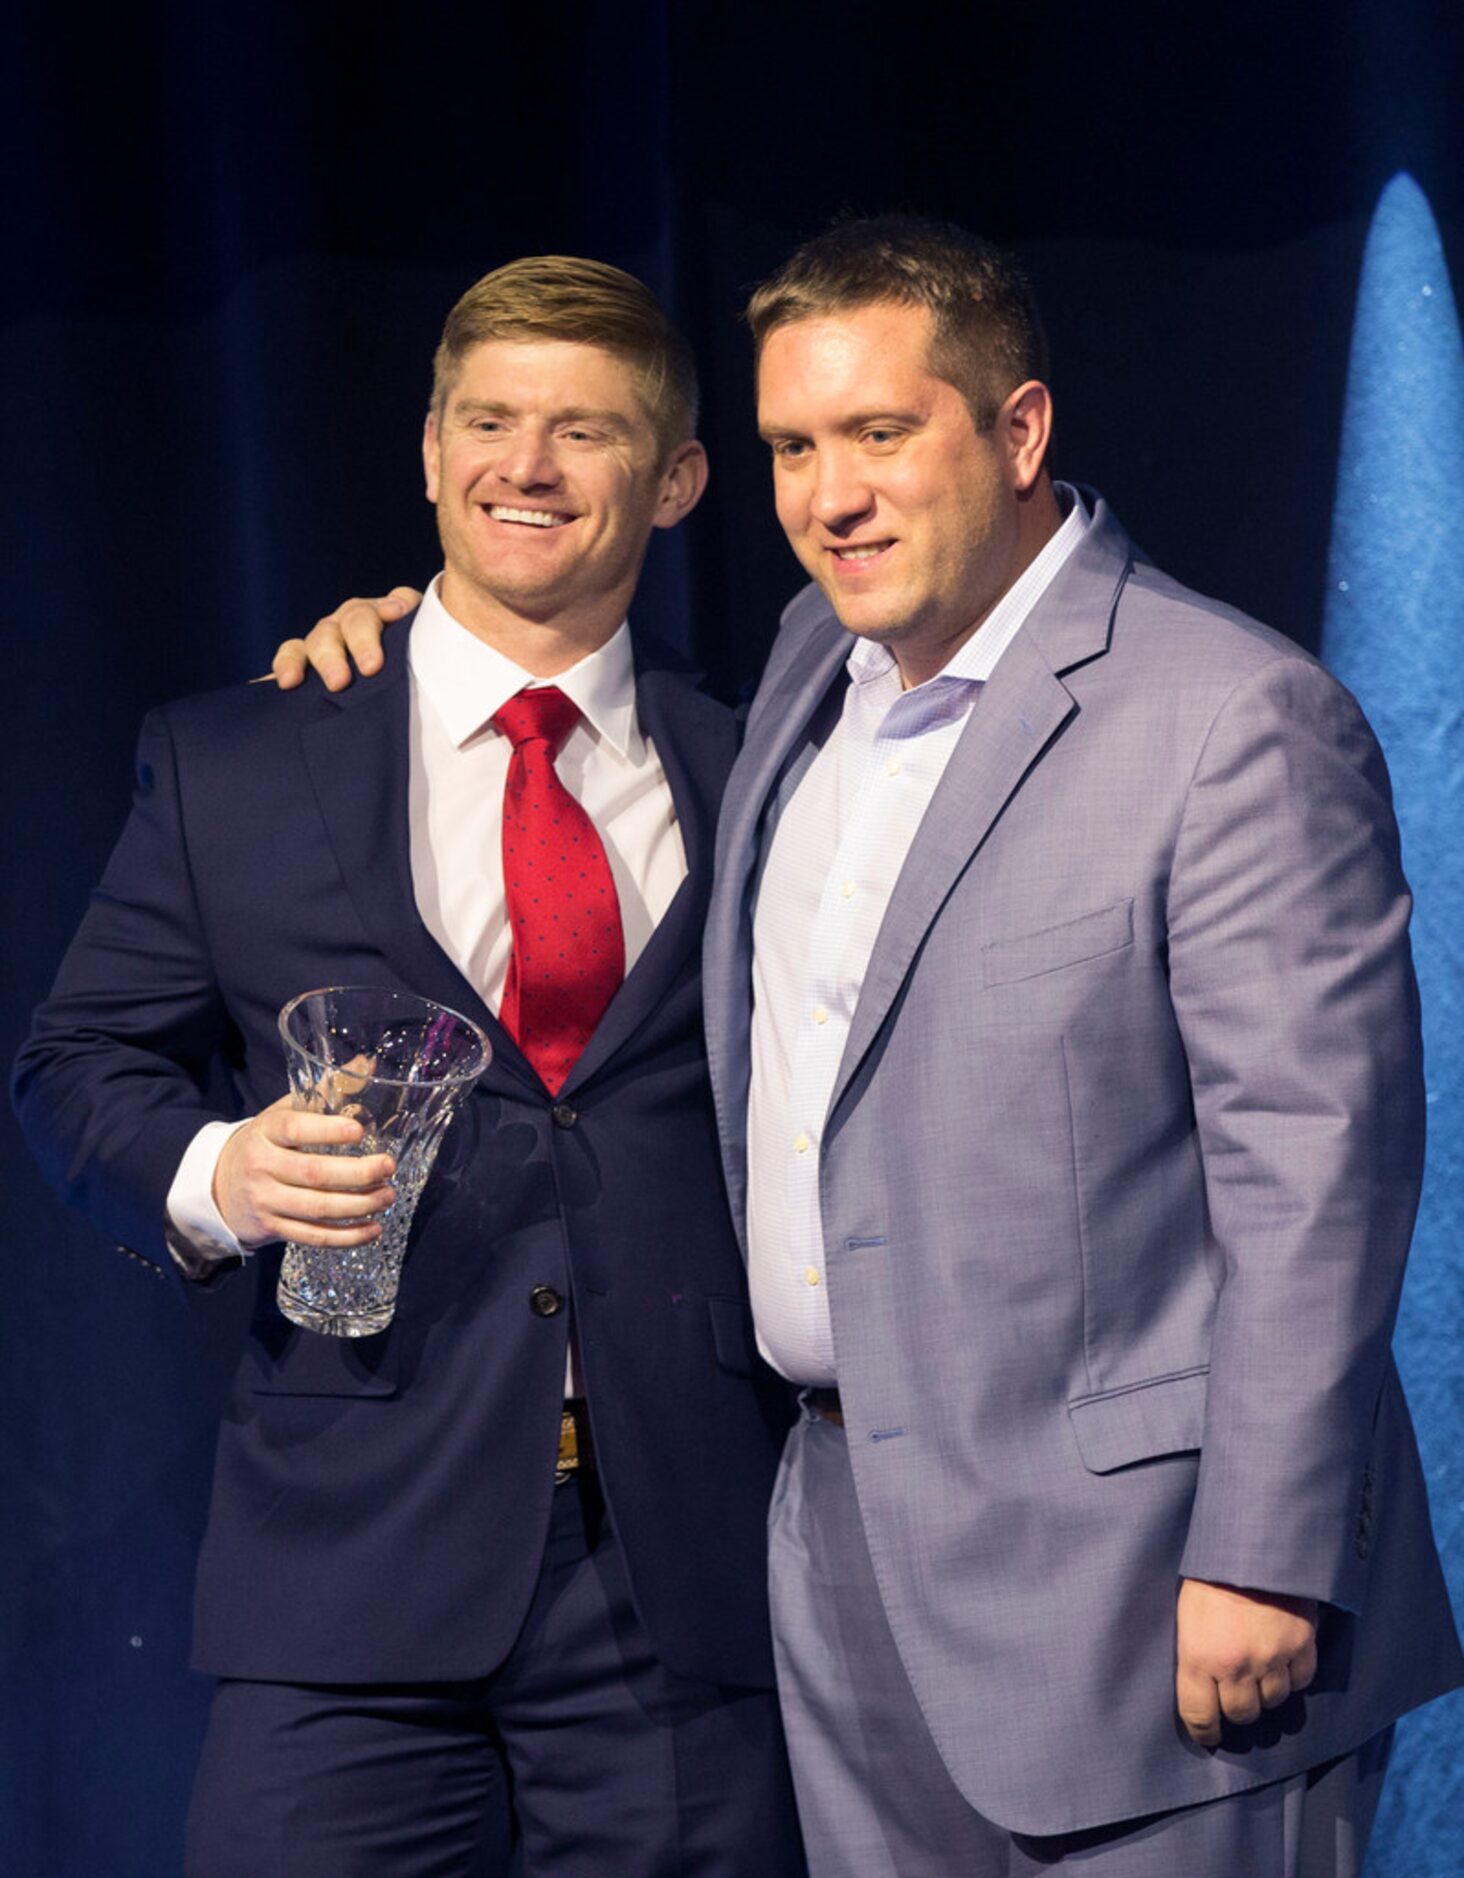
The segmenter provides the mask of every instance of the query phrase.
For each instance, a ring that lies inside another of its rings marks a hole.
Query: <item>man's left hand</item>
[[[1178,1596],[1176,1695],[1179,1716],[1194,1741],[1210,1748],[1220,1743],[1222,1718],[1241,1726],[1255,1721],[1263,1710],[1278,1707],[1290,1694],[1308,1686],[1316,1673],[1317,1602],[1185,1578]]]

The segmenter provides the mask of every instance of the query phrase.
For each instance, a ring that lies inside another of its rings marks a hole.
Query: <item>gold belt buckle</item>
[[[565,1484],[581,1466],[582,1462],[578,1422],[574,1411],[567,1409],[562,1412],[558,1452],[554,1478],[556,1486]]]

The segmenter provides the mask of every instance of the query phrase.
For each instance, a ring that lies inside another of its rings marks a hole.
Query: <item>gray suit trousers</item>
[[[1387,1729],[1356,1752],[1305,1772],[1207,1803],[1056,1837],[1011,1833],[971,1808],[949,1776],[912,1691],[887,1620],[857,1503],[845,1432],[810,1409],[790,1437],[771,1512],[771,1579],[780,1694],[812,1878],[1042,1878],[1057,1868],[1091,1878],[1359,1878],[1393,1733]],[[1086,1732],[1104,1728],[1103,1716],[1071,1717],[1073,1767],[1081,1763]],[[1060,1784],[1070,1770],[1053,1765],[1050,1779]]]

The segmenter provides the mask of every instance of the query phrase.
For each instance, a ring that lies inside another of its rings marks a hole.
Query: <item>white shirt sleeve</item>
[[[167,1195],[165,1238],[173,1258],[188,1278],[202,1277],[221,1259],[250,1256],[228,1228],[213,1199],[213,1177],[223,1146],[235,1130],[245,1124],[213,1122],[205,1124],[193,1138],[183,1156]]]

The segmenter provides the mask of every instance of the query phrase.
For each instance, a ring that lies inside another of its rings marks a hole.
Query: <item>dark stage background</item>
[[[522,251],[586,251],[642,273],[677,309],[703,359],[713,490],[678,540],[660,540],[637,618],[683,644],[729,689],[752,679],[798,574],[773,524],[737,310],[746,287],[835,210],[915,206],[948,213],[1020,248],[1035,276],[1053,339],[1060,471],[1095,483],[1168,571],[1318,644],[1353,300],[1370,213],[1387,179],[1407,168],[1430,201],[1458,282],[1464,249],[1460,10],[1435,4],[1276,7],[843,6],[416,9],[392,26],[355,7],[146,5],[94,16],[13,9],[0,76],[7,275],[0,372],[7,438],[3,532],[11,693],[4,1044],[14,1049],[125,813],[135,724],[152,702],[264,671],[272,647],[344,595],[432,574],[436,536],[421,491],[418,436],[441,315],[477,274]],[[179,1868],[180,1824],[208,1690],[185,1670],[191,1556],[204,1512],[213,1416],[240,1310],[228,1294],[202,1320],[44,1192],[4,1119],[4,1512],[0,1832],[5,1870],[54,1878],[163,1878]],[[1370,1869],[1415,1878],[1458,1871],[1463,1719],[1457,1699],[1406,1731]],[[1455,1432],[1438,1415],[1423,1431],[1439,1528],[1460,1574]]]

